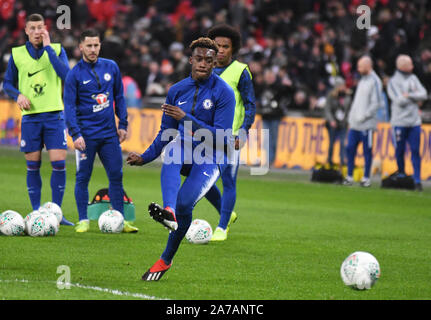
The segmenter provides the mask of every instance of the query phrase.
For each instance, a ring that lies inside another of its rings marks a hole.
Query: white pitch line
[[[116,289],[103,288],[95,286],[90,286],[84,285],[77,283],[73,283],[49,281],[30,281],[25,279],[5,280],[0,279],[0,283],[11,283],[15,282],[28,283],[44,282],[59,285],[66,287],[74,287],[84,289],[92,290],[115,295],[121,296],[125,296],[143,299],[148,300],[171,300],[167,298],[161,298],[153,296],[143,294],[139,293],[132,293],[125,291],[116,290]]]

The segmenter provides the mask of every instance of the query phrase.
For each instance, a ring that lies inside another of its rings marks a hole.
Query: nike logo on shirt
[[[187,102],[188,101],[179,101],[178,104],[179,106]]]
[[[42,70],[39,70],[33,73],[28,72],[28,77],[31,77],[40,72],[45,69],[40,69]]]
[[[84,84],[86,84],[90,82],[91,80],[92,79],[88,80],[84,80],[83,83]]]

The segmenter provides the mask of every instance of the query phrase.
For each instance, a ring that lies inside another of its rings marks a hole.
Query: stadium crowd
[[[225,22],[241,30],[243,44],[237,59],[249,64],[253,77],[257,101],[257,112],[268,118],[280,118],[290,112],[297,111],[306,116],[322,116],[326,97],[339,76],[344,79],[347,87],[354,89],[359,77],[356,68],[357,59],[364,54],[369,54],[374,62],[374,69],[385,85],[395,70],[395,58],[402,53],[410,55],[413,59],[415,67],[414,72],[431,93],[431,3],[427,1],[353,0],[192,0],[135,1],[131,0],[40,0],[36,1],[0,0],[0,76],[4,74],[12,47],[22,44],[27,40],[24,32],[25,16],[30,13],[40,13],[45,17],[53,41],[61,42],[66,50],[72,67],[81,58],[77,43],[79,34],[87,27],[95,27],[101,31],[104,39],[101,56],[118,61],[124,80],[128,107],[147,107],[146,97],[164,97],[170,86],[190,73],[188,44],[194,39],[205,34],[212,25]],[[56,29],[56,21],[60,14],[56,12],[59,5],[67,5],[71,10],[71,29]],[[357,28],[356,23],[359,16],[355,9],[363,3],[371,8],[371,27],[364,29]],[[0,91],[0,98],[6,98],[5,92]],[[424,108],[431,108],[429,100]]]

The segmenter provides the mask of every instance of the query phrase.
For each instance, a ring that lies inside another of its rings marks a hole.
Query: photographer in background
[[[269,157],[269,165],[272,166],[275,160],[278,137],[279,124],[281,120],[287,113],[287,105],[288,101],[285,96],[285,90],[281,90],[282,87],[276,73],[270,69],[266,69],[263,75],[261,84],[256,84],[256,94],[257,98],[256,103],[257,109],[262,118],[262,123],[263,129],[267,129],[269,133],[269,146],[267,146],[267,150]]]
[[[340,147],[339,151],[340,163],[340,167],[344,166],[346,162],[345,159],[346,155],[345,150],[345,140],[347,129],[347,116],[351,102],[351,90],[346,87],[344,79],[339,76],[335,81],[334,88],[328,93],[324,109],[326,123],[325,125],[328,131],[329,139],[328,157],[327,162],[332,168],[333,164],[333,153],[334,143],[339,139]]]

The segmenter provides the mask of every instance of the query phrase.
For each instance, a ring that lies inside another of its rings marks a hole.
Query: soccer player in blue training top
[[[132,152],[128,154],[127,163],[131,165],[142,165],[154,160],[162,153],[163,163],[161,171],[161,183],[164,208],[152,202],[149,207],[150,215],[157,221],[161,223],[171,231],[169,235],[166,247],[159,260],[141,278],[146,281],[158,281],[170,267],[174,256],[192,221],[192,211],[197,202],[204,196],[217,180],[228,162],[227,158],[233,146],[232,126],[235,107],[235,98],[233,90],[225,81],[212,72],[215,65],[218,48],[216,43],[208,38],[199,38],[191,43],[190,47],[192,54],[189,60],[192,66],[191,76],[177,83],[170,88],[165,102],[162,106],[163,113],[160,131],[154,141],[143,154]],[[211,151],[205,154],[201,160],[199,151],[203,144],[209,145]],[[181,186],[181,174],[185,170],[189,172]],[[221,133],[223,139],[219,139]]]
[[[223,241],[227,239],[227,235],[231,223],[235,222],[237,218],[237,214],[233,211],[236,200],[236,183],[239,165],[240,150],[245,143],[250,128],[254,121],[256,111],[255,98],[251,72],[246,64],[240,62],[233,58],[237,53],[241,45],[241,35],[237,30],[230,26],[222,24],[211,28],[208,32],[208,37],[214,40],[217,44],[219,48],[214,72],[217,74],[231,86],[235,94],[236,104],[232,131],[235,138],[235,144],[234,163],[228,165],[221,175],[223,187],[223,196],[215,183],[205,196],[210,201],[220,214],[220,218],[219,223],[210,241]]]
[[[65,51],[59,43],[52,43],[43,18],[40,14],[31,14],[26,18],[25,31],[29,39],[24,45],[13,48],[8,64],[4,80],[4,90],[10,97],[16,101],[22,112],[20,151],[25,153],[25,157],[27,164],[27,185],[29,197],[33,210],[40,209],[42,182],[40,173],[41,161],[41,150],[46,147],[52,167],[51,181],[52,201],[61,207],[66,185],[66,158],[67,152],[66,129],[63,112],[62,83],[69,71],[69,62]],[[74,225],[63,216],[61,225]]]
[[[120,144],[126,139],[128,122],[121,75],[118,65],[114,61],[98,57],[101,47],[99,34],[96,30],[90,29],[82,33],[79,40],[79,48],[83,57],[69,73],[65,82],[64,95],[66,122],[69,134],[73,140],[76,151],[77,165],[75,191],[75,196],[79,217],[79,222],[75,228],[76,232],[88,232],[90,225],[87,214],[87,207],[89,198],[88,186],[92,171],[95,157],[97,153],[106,171],[109,181],[109,195],[113,209],[124,214],[123,189],[122,152]],[[139,231],[129,221],[125,221],[123,232],[135,232]],[[119,119],[118,130],[115,121],[115,114]]]
[[[413,176],[415,183],[415,189],[422,192],[421,175],[420,141],[421,129],[421,119],[418,102],[423,101],[427,99],[427,92],[417,77],[412,73],[414,66],[411,58],[407,55],[399,55],[396,60],[396,71],[389,81],[388,86],[388,94],[391,100],[391,125],[394,131],[395,145],[396,152],[395,152],[398,169],[398,174],[405,177],[405,163],[404,159],[405,155],[406,143],[409,143],[411,154],[411,160],[413,167]]]

